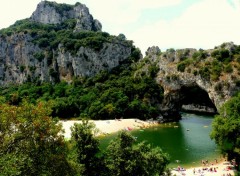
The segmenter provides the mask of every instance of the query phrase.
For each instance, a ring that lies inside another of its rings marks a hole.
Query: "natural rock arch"
[[[180,100],[181,110],[202,113],[216,114],[217,113],[217,109],[212,101],[209,96],[208,93],[197,85],[193,85],[191,86],[185,86],[181,87],[180,92],[182,99]]]
[[[215,105],[211,99],[210,98],[208,93],[203,89],[195,83],[193,84],[180,86],[179,89],[176,89],[165,94],[164,98],[161,105],[160,104],[160,109],[163,117],[167,118],[169,120],[178,120],[181,118],[180,113],[181,111],[185,111],[199,113],[217,114],[217,109]]]
[[[156,63],[159,70],[155,78],[157,83],[162,86],[164,90],[164,94],[162,102],[159,107],[163,117],[168,120],[179,120],[182,107],[186,109],[199,110],[206,112],[216,113],[225,102],[231,98],[234,94],[240,90],[240,86],[235,81],[240,80],[239,71],[234,66],[232,72],[221,71],[216,79],[212,73],[214,69],[208,71],[209,64],[213,64],[213,61],[220,62],[212,55],[213,51],[218,52],[223,50],[233,54],[235,50],[238,51],[238,47],[232,43],[226,43],[223,45],[219,46],[214,49],[204,50],[198,50],[189,48],[177,50],[173,49],[169,49],[163,52],[156,46],[149,48],[146,53],[146,58],[153,63]],[[205,55],[200,58],[197,58],[197,63],[195,56],[200,53]],[[183,69],[179,69],[180,63],[185,64]],[[234,65],[236,61],[230,63]],[[221,64],[222,68],[225,64]],[[197,94],[193,92],[197,90]],[[195,97],[198,97],[195,102]]]

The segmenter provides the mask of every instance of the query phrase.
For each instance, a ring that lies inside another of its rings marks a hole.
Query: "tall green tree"
[[[211,134],[211,138],[214,139],[219,146],[223,154],[227,155],[228,159],[236,159],[236,160],[239,165],[240,161],[240,94],[239,92],[237,96],[232,98],[224,104],[220,110],[220,114],[215,117],[212,125],[213,127]]]
[[[82,167],[80,175],[87,176],[94,176],[101,175],[101,169],[103,172],[104,168],[102,160],[101,162],[101,157],[98,155],[100,151],[99,146],[99,141],[96,137],[97,129],[95,128],[95,124],[90,122],[87,120],[83,120],[82,123],[77,124],[76,122],[71,128],[72,133],[72,137],[71,137],[76,153],[75,152],[77,162]]]
[[[5,104],[0,104],[0,167],[1,175],[41,175],[71,175],[71,168],[68,163],[67,158],[67,149],[65,145],[64,139],[61,133],[63,132],[61,126],[55,118],[54,120],[48,115],[52,112],[48,103],[39,103],[35,105],[30,104],[25,101],[20,105],[16,106]]]
[[[116,139],[111,142],[107,148],[105,162],[109,172],[109,175],[124,176],[126,175],[131,176],[155,176],[162,175],[165,170],[167,165],[169,161],[167,154],[163,153],[161,149],[157,147],[153,148],[149,145],[143,142],[135,144],[135,138],[126,132],[121,132]]]

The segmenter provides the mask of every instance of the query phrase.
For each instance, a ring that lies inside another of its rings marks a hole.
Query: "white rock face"
[[[110,70],[115,67],[119,65],[120,62],[126,59],[130,56],[131,52],[131,47],[129,47],[125,46],[120,43],[116,43],[112,42],[114,43],[104,43],[103,47],[100,51],[96,51],[92,49],[88,48],[80,47],[76,55],[77,56],[73,56],[68,52],[66,52],[59,47],[57,59],[60,75],[60,79],[65,80],[71,79],[72,76],[85,76],[92,76],[96,74],[102,70]]]
[[[83,4],[77,3],[76,5],[58,4],[55,2],[41,1],[38,5],[36,10],[35,10],[30,18],[34,21],[46,24],[59,24],[63,22],[68,19],[76,19],[77,23],[75,27],[75,30],[79,31],[80,30],[84,30],[101,31],[102,27],[101,23],[98,20],[94,20],[92,16],[89,12],[89,9]]]
[[[60,42],[57,49],[49,51],[50,50],[45,50],[34,43],[35,36],[29,35],[32,33],[24,32],[13,33],[10,35],[0,35],[0,85],[2,86],[7,85],[12,83],[19,84],[29,81],[41,81],[54,82],[60,80],[71,82],[73,77],[78,77],[93,76],[103,70],[110,70],[119,65],[120,62],[128,58],[131,54],[131,50],[132,46],[128,44],[123,40],[117,38],[110,41],[103,42],[103,46],[97,50],[91,49],[91,47],[81,47],[73,54],[66,50]],[[100,21],[94,20],[87,7],[79,2],[74,5],[58,4],[55,2],[42,1],[38,4],[37,8],[30,18],[33,21],[46,24],[52,24],[56,25],[63,22],[68,19],[76,19],[76,25],[74,31],[77,32],[83,30],[100,31],[102,27]],[[40,53],[42,58],[39,58],[35,55]]]
[[[121,41],[116,40],[110,43],[109,42],[103,43],[103,47],[98,51],[94,50],[90,48],[80,47],[77,53],[73,56],[67,51],[65,51],[64,47],[60,44],[57,50],[52,51],[53,53],[52,63],[49,65],[47,58],[46,51],[43,50],[36,45],[32,43],[32,39],[30,35],[22,33],[18,33],[7,37],[0,37],[0,85],[6,85],[12,83],[21,83],[25,82],[29,79],[32,81],[36,79],[43,81],[54,81],[54,80],[50,73],[52,68],[56,73],[61,81],[63,80],[71,82],[73,76],[79,77],[86,76],[92,76],[96,74],[102,70],[110,70],[115,67],[119,65],[120,62],[128,58],[131,54],[131,46],[127,46]],[[45,55],[44,59],[40,61],[35,58],[33,54],[43,52]]]
[[[207,80],[203,78],[198,74],[194,75],[192,71],[187,71],[181,72],[177,70],[177,65],[181,59],[181,53],[187,51],[188,57],[192,57],[193,53],[197,51],[196,49],[173,50],[169,50],[164,53],[160,55],[155,52],[160,50],[155,47],[147,49],[149,50],[146,53],[150,60],[158,61],[159,71],[156,80],[164,89],[164,98],[161,109],[170,113],[179,112],[182,104],[180,102],[182,98],[180,92],[183,87],[187,87],[196,86],[202,89],[208,94],[209,98],[218,110],[224,102],[231,98],[239,89],[234,82],[231,74],[224,73],[226,74],[224,76],[220,77],[218,81]],[[225,46],[225,49],[233,50],[234,44],[230,43]],[[219,84],[223,85],[220,93],[215,87]],[[210,54],[211,50],[206,50],[206,51],[210,60]],[[236,79],[240,80],[240,75],[236,74]]]

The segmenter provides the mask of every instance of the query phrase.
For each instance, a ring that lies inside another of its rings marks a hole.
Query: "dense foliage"
[[[0,109],[0,169],[1,175],[26,175],[30,176],[43,175],[71,175],[72,172],[67,160],[67,150],[63,136],[59,134],[63,133],[61,126],[56,119],[53,120],[49,115],[51,111],[51,103],[39,103],[35,106],[24,101],[20,106],[16,106],[4,104],[1,104]]]
[[[81,175],[85,176],[92,175],[101,175],[105,172],[104,167],[103,158],[102,158],[98,155],[96,155],[100,153],[98,138],[97,140],[95,136],[97,134],[96,131],[94,124],[89,122],[83,119],[82,123],[78,124],[73,124],[75,125],[71,127],[72,135],[73,150],[74,150],[72,155],[76,157],[75,161],[79,164],[81,169],[80,171]]]
[[[28,176],[34,175],[43,176],[98,176],[105,176],[112,175],[125,176],[125,174],[138,176],[139,175],[156,176],[160,175],[164,172],[169,161],[168,156],[158,148],[153,148],[144,143],[137,144],[133,137],[126,132],[120,133],[116,139],[110,143],[106,153],[99,150],[99,141],[94,132],[96,130],[94,125],[88,121],[83,120],[81,124],[76,124],[71,128],[72,136],[70,140],[64,140],[61,125],[57,120],[49,116],[51,109],[51,102],[46,103],[40,102],[36,105],[30,104],[25,100],[21,105],[17,106],[6,104],[0,106],[0,171],[3,176],[8,175],[15,176],[19,175]],[[1,96],[1,102],[4,100]],[[122,167],[127,165],[127,167]]]
[[[0,95],[4,96],[7,102],[14,105],[18,104],[26,97],[34,104],[37,100],[46,101],[51,100],[54,102],[52,115],[62,118],[77,117],[86,117],[94,119],[131,118],[139,118],[144,119],[156,117],[159,112],[157,105],[161,102],[163,91],[161,87],[155,83],[154,77],[157,72],[154,66],[149,67],[150,74],[143,73],[139,76],[133,75],[139,68],[137,62],[141,56],[141,51],[132,45],[132,41],[128,41],[124,35],[112,36],[105,32],[83,31],[78,32],[74,31],[76,23],[76,19],[69,19],[60,24],[43,24],[32,21],[28,19],[18,21],[13,25],[8,28],[0,30],[0,34],[3,38],[12,35],[24,34],[32,36],[29,38],[43,50],[33,54],[34,58],[40,62],[47,57],[47,64],[50,66],[49,75],[55,80],[55,84],[39,82],[38,78],[34,79],[28,76],[28,82],[22,85],[11,85],[8,87],[2,87]],[[124,61],[116,68],[110,71],[103,71],[95,76],[88,78],[75,78],[71,84],[64,82],[60,82],[57,71],[50,67],[55,54],[51,52],[61,46],[73,55],[76,54],[81,46],[88,47],[96,50],[100,50],[105,42],[121,42],[121,44],[132,48],[131,55],[128,59]],[[24,72],[26,66],[20,65],[20,71]],[[59,6],[59,10],[69,8],[68,6]]]
[[[214,139],[219,146],[221,150],[222,153],[227,156],[229,160],[234,159],[236,159],[237,163],[240,164],[240,92],[238,95],[232,98],[224,104],[220,110],[220,114],[216,116],[214,120],[212,125],[213,127],[211,134],[211,138]]]
[[[99,175],[108,176],[110,175],[123,176],[127,175],[132,176],[156,176],[163,175],[169,162],[168,155],[162,152],[161,148],[153,148],[149,145],[143,142],[141,143],[137,143],[135,138],[127,132],[120,132],[117,137],[117,138],[110,142],[105,152],[99,151],[99,144],[98,139],[96,139],[91,131],[94,131],[95,128],[93,124],[84,120],[82,124],[75,124],[72,130],[72,141],[73,148],[76,148],[75,153],[77,157],[77,162],[82,166],[81,175]]]
[[[220,47],[216,47],[214,50],[210,51],[205,51],[201,49],[190,55],[187,51],[186,49],[184,53],[178,53],[180,60],[180,61],[177,65],[177,67],[178,71],[182,72],[186,72],[192,73],[196,76],[197,75],[201,76],[203,79],[207,80],[218,81],[221,76],[223,77],[226,74],[236,72],[234,73],[240,74],[240,46],[236,46],[229,48],[231,49],[226,49],[226,43],[223,43]],[[239,80],[233,80],[236,82]]]
[[[154,77],[156,72],[152,68],[154,74],[142,74],[141,77],[133,75],[139,69],[138,64],[134,63],[132,60],[138,59],[139,55],[131,57],[119,66],[110,71],[103,71],[95,76],[88,78],[75,78],[71,84],[64,82],[60,82],[56,84],[47,83],[39,84],[38,82],[32,83],[27,83],[22,85],[5,87],[1,87],[0,95],[5,97],[7,102],[11,104],[19,104],[26,96],[34,104],[38,99],[44,101],[52,100],[54,102],[52,115],[62,118],[77,117],[87,117],[93,119],[111,119],[123,117],[126,118],[135,118],[146,119],[155,117],[159,114],[158,105],[162,101],[163,89],[155,82]],[[139,51],[137,50],[132,52],[135,53]]]
[[[125,132],[120,132],[116,140],[112,141],[109,145],[106,152],[106,165],[109,170],[109,175],[124,176],[122,175],[143,176],[148,176],[150,175],[155,176],[162,175],[166,169],[167,164],[169,163],[169,159],[167,155],[163,153],[161,149],[157,147],[153,149],[150,145],[143,142],[135,145],[136,138]]]

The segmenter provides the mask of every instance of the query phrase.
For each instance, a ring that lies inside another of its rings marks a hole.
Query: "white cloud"
[[[89,7],[90,11],[94,16],[96,18],[100,20],[103,25],[103,29],[106,26],[110,26],[114,33],[116,34],[121,33],[122,28],[137,21],[141,14],[143,10],[148,9],[153,9],[175,5],[180,3],[183,0],[150,0],[146,1],[132,0],[131,1],[127,0],[103,0],[99,1],[93,0],[82,0],[81,2],[85,4]],[[108,29],[109,27],[105,28]]]
[[[183,48],[187,47],[196,48],[211,48],[224,42],[232,41],[239,45],[240,41],[240,37],[239,33],[240,29],[240,25],[238,22],[240,18],[240,8],[239,3],[235,3],[235,9],[225,0],[213,1],[205,0],[193,5],[186,10],[181,16],[177,18],[172,21],[165,21],[161,20],[151,25],[145,26],[136,30],[134,33],[128,34],[128,36],[131,36],[137,46],[141,48],[142,52],[145,52],[148,47],[153,45],[157,45],[163,49],[174,47],[172,48]]]

